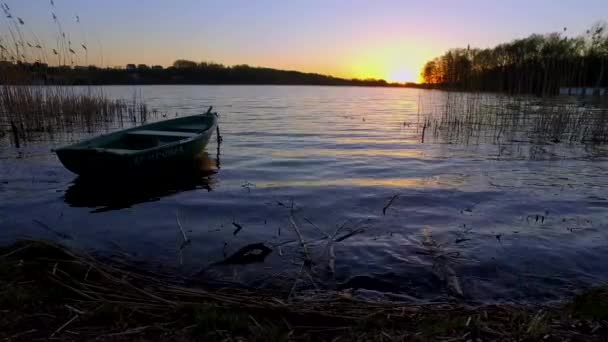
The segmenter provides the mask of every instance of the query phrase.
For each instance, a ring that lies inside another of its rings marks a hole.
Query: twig
[[[336,258],[335,254],[334,245],[333,243],[329,246],[328,251],[328,266],[332,274],[335,274],[335,262]]]
[[[305,257],[305,262],[308,266],[312,264],[312,260],[309,253],[307,246],[299,229],[296,223],[295,222],[292,214],[290,214],[289,219],[292,227],[296,233],[298,237],[304,253]]]
[[[134,334],[137,334],[151,327],[148,324],[147,326],[143,326],[126,330],[122,332],[109,334],[102,337],[116,337]]]
[[[330,238],[330,242],[332,242],[340,231],[346,226],[346,224],[350,222],[352,220],[348,219],[343,223],[343,224],[336,228],[336,229]],[[329,246],[329,243],[328,244]]]
[[[79,318],[79,315],[77,313],[75,316],[66,322],[56,330],[52,333],[50,337],[54,337],[55,335],[59,333],[64,329],[70,324],[74,321]]]
[[[22,251],[32,246],[30,245],[32,244],[28,244],[24,246],[16,249],[5,254],[1,255],[0,254],[0,258],[6,258],[12,255]]]
[[[304,217],[303,218],[304,220],[315,228],[327,238],[330,238],[330,235],[325,232],[310,220],[308,218]]]
[[[33,329],[26,331],[15,334],[5,339],[4,341],[11,341],[28,334],[34,333],[38,331],[37,329]]]
[[[89,274],[91,270],[94,267],[91,265],[89,265],[89,267],[85,275],[84,280],[85,281],[89,280],[88,279]]]
[[[357,229],[339,238],[337,238],[336,237],[335,242],[340,242],[345,240],[355,235],[361,234],[361,233],[365,232],[365,230],[361,228],[362,229]]]
[[[243,228],[240,224],[236,223],[233,219],[232,225],[236,227],[236,228],[233,232],[233,236],[236,236]]]
[[[263,327],[259,324],[261,323],[257,322],[253,316],[249,315],[249,317],[253,322],[259,329],[263,329]]]
[[[338,226],[334,232],[329,238],[327,243],[326,248],[328,255],[328,266],[332,274],[335,274],[335,255],[334,244],[336,240],[335,239],[337,235],[346,225],[350,220],[346,220],[342,225]]]
[[[48,231],[63,239],[70,240],[72,240],[72,237],[69,235],[58,231],[51,228],[51,227],[44,223],[38,220],[34,219],[32,221]]]
[[[175,302],[167,300],[146,291],[133,285],[129,282],[124,279],[123,279],[119,281],[130,287],[136,291],[149,297],[156,300],[174,307],[176,304]]]
[[[177,209],[175,215],[177,224],[182,234],[184,242],[183,243],[181,248],[190,242],[190,241],[185,232],[181,224],[179,218],[179,214]]]
[[[306,262],[303,262],[301,267],[295,279],[288,295],[287,299],[291,298],[292,295],[295,290],[297,283],[299,280],[303,272]]]
[[[187,236],[180,222],[178,210],[177,209],[175,215],[177,224],[182,234],[183,240],[184,240],[180,246],[179,249],[179,253],[180,265],[183,265],[183,254],[182,250],[191,242],[189,238]]]
[[[85,312],[74,307],[67,304],[64,305],[64,306],[75,313],[78,314],[82,315],[86,313]]]
[[[54,277],[50,277],[49,279],[70,290],[90,300],[96,301],[94,300],[99,300],[99,298],[95,298],[89,295],[88,295],[81,291],[62,282],[58,279]]]
[[[397,194],[393,196],[389,201],[383,208],[383,215],[386,215],[386,210],[391,206],[393,202],[399,195]]]
[[[317,290],[319,290],[319,287],[315,281],[310,271],[312,270],[308,269],[306,270],[305,271],[306,275],[309,279],[312,284],[315,288]]]

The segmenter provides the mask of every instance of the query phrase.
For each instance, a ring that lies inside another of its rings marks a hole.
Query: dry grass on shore
[[[79,340],[209,340],[226,341],[241,340],[264,341],[301,340],[349,341],[354,340],[391,341],[395,340],[506,341],[540,340],[549,341],[575,340],[580,341],[601,340],[608,335],[608,291],[600,289],[580,295],[574,301],[555,307],[522,307],[503,305],[472,307],[462,304],[420,305],[365,301],[354,298],[347,292],[329,293],[315,297],[300,297],[282,298],[272,294],[241,289],[210,289],[189,287],[152,276],[115,267],[85,255],[76,254],[58,245],[36,241],[22,241],[0,250],[0,337],[10,341],[42,339]]]

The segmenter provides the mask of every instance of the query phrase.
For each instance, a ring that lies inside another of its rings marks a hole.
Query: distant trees
[[[427,62],[422,70],[421,75],[425,83],[466,90],[483,90],[513,93],[554,94],[558,92],[560,86],[581,87],[608,87],[608,26],[604,23],[595,24],[585,35],[570,38],[561,33],[553,33],[544,35],[534,34],[526,38],[516,40],[487,49],[465,48],[451,49],[441,56]]]
[[[174,62],[172,66],[165,68],[161,66],[150,66],[143,64],[128,64],[125,69],[117,68],[86,68],[65,66],[55,67],[40,64],[18,63],[6,62],[4,66],[0,65],[4,74],[9,70],[19,71],[19,75],[27,75],[27,82],[35,82],[41,84],[180,84],[248,84],[325,85],[383,86],[403,86],[398,84],[390,84],[383,80],[370,79],[362,80],[354,79],[350,80],[325,75],[282,70],[244,65],[226,66],[222,64],[210,62],[196,62],[182,59]],[[13,83],[26,83],[21,78]]]
[[[171,68],[166,69],[166,76],[169,75],[173,81],[186,84],[262,84],[317,85],[350,85],[383,86],[387,85],[387,81],[374,79],[364,80],[348,80],[320,74],[299,72],[295,71],[280,70],[262,67],[254,67],[244,64],[240,65],[228,66],[219,63],[209,62],[204,62],[198,63],[186,60],[176,60]],[[142,79],[145,80],[145,75],[142,75]]]
[[[173,67],[177,69],[193,69],[197,67],[197,63],[192,61],[180,59],[178,60],[177,60],[173,63]]]

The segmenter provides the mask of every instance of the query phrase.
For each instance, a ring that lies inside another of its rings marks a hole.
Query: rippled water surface
[[[558,144],[533,145],[525,142],[458,144],[430,138],[421,144],[419,102],[441,101],[443,93],[423,90],[337,87],[241,86],[148,86],[103,88],[110,97],[129,97],[137,91],[151,108],[168,116],[198,114],[211,104],[219,113],[223,142],[218,150],[215,140],[207,146],[202,175],[152,182],[111,183],[82,180],[64,169],[50,149],[71,141],[105,132],[107,127],[90,133],[84,128],[53,136],[43,135],[18,149],[10,145],[8,134],[0,141],[0,239],[7,242],[24,236],[51,239],[98,254],[140,262],[145,267],[192,276],[196,279],[234,282],[254,287],[291,288],[297,277],[296,290],[351,288],[396,293],[408,298],[426,300],[457,294],[473,300],[542,300],[559,298],[581,288],[608,280],[608,166],[605,147]],[[228,256],[253,243],[262,243],[273,250],[263,261],[244,264],[220,263]],[[313,260],[313,268],[297,276],[306,257]],[[308,246],[304,252],[291,220]],[[178,220],[191,243],[184,246]]]

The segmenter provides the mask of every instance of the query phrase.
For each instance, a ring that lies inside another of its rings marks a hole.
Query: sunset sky
[[[84,42],[88,48],[88,53],[78,49],[77,64],[99,64],[113,66],[135,63],[170,65],[175,59],[182,58],[197,61],[214,61],[229,65],[245,64],[328,74],[342,77],[383,78],[392,81],[417,81],[420,70],[426,61],[452,47],[485,47],[533,33],[560,31],[566,26],[570,35],[581,34],[596,21],[608,19],[608,0],[567,1],[563,0],[366,0],[219,0],[215,1],[185,0],[54,0],[54,7],[46,0],[7,0],[12,14],[25,20],[23,34],[28,37],[36,35],[50,50],[56,42],[58,29],[51,16],[54,11],[73,45],[78,47]],[[7,22],[3,20],[1,33],[6,40],[8,34]]]

